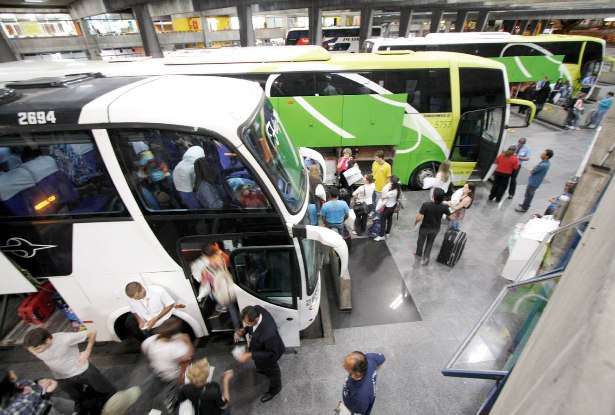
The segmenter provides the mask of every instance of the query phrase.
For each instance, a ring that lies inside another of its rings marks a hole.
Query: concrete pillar
[[[0,63],[7,62],[15,61],[19,60],[17,53],[13,49],[10,44],[10,40],[6,36],[4,30],[0,30],[1,33],[0,38]]]
[[[359,36],[359,44],[362,45],[365,40],[371,36],[372,27],[373,13],[373,9],[369,8],[370,9],[361,9],[361,22]]]
[[[101,59],[98,47],[95,38],[91,35],[87,21],[83,18],[79,18],[78,22],[81,28],[83,39],[84,46],[88,53],[90,60],[99,60]]]
[[[527,20],[522,20],[518,22],[519,28],[519,35],[523,35],[528,28],[529,24],[529,21]]]
[[[503,23],[503,27],[505,32],[508,32],[512,34],[514,32],[517,22],[517,20],[504,20]]]
[[[252,22],[252,11],[250,5],[240,5],[236,7],[239,23],[240,44],[242,47],[251,46],[255,46],[255,35]]]
[[[156,58],[162,58],[163,54],[152,20],[147,3],[133,6],[133,12],[139,26],[140,34],[145,52],[146,55]]]
[[[468,14],[468,10],[459,10],[457,13],[455,24],[455,32],[463,32],[464,30],[464,26],[467,19]]]
[[[430,28],[430,33],[437,33],[439,29],[440,22],[442,19],[443,14],[443,10],[434,10],[432,13],[431,23]]]
[[[400,10],[399,32],[398,37],[406,37],[409,35],[412,18],[412,9],[404,8]]]
[[[316,6],[310,6],[308,8],[309,30],[310,44],[315,45],[322,45],[322,9]]]
[[[478,14],[478,16],[475,31],[479,32],[483,32],[484,31],[486,27],[488,22],[489,12],[488,10],[480,10]]]
[[[209,47],[209,42],[208,37],[209,29],[207,21],[207,18],[203,11],[200,11],[201,28],[202,30],[203,40],[204,46],[205,48]]]

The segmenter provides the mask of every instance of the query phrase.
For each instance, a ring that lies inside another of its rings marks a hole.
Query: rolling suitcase
[[[27,297],[18,308],[18,312],[20,316],[26,324],[41,324],[46,321],[56,308],[56,303],[52,297],[56,292],[51,283],[48,282],[43,284],[38,292],[30,294]]]
[[[465,245],[467,237],[465,232],[454,229],[448,229],[445,234],[443,243],[437,258],[437,262],[453,267],[462,255]]]

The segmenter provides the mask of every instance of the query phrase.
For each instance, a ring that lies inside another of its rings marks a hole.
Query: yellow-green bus
[[[580,83],[585,77],[594,73],[599,75],[604,59],[606,42],[596,37],[584,36],[557,35],[522,36],[503,32],[470,32],[468,33],[434,33],[424,37],[367,39],[362,45],[361,51],[371,53],[400,50],[425,51],[444,51],[464,53],[490,58],[502,63],[506,66],[510,84],[514,86],[513,93],[518,90],[517,86],[539,81],[546,77],[554,84],[559,79],[570,81],[575,89],[580,89]]]
[[[448,158],[452,161],[455,183],[488,178],[492,170],[494,160],[503,147],[506,130],[510,123],[510,103],[525,105],[532,109],[528,118],[515,122],[525,127],[533,116],[533,104],[526,101],[510,99],[506,71],[503,64],[487,59],[463,54],[444,52],[369,54],[332,54],[319,47],[279,47],[232,48],[191,50],[172,54],[163,59],[147,59],[129,62],[80,61],[74,62],[21,62],[0,64],[0,82],[52,75],[86,72],[99,72],[107,76],[157,75],[172,74],[221,75],[257,81],[262,86],[296,146],[317,149],[324,157],[328,172],[335,172],[335,161],[342,148],[351,148],[362,170],[369,171],[375,150],[383,150],[396,175],[405,183],[415,188],[421,188],[424,178],[433,175],[439,163]],[[187,97],[193,92],[185,90]]]

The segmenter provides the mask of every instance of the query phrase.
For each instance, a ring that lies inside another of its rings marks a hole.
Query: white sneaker
[[[389,239],[390,238],[390,234],[385,234],[385,239]]]
[[[374,241],[384,241],[386,238],[382,236],[377,236],[379,237],[374,238]]]

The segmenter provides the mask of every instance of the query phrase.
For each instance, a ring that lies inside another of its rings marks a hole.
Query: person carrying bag
[[[373,210],[373,196],[375,192],[375,186],[373,177],[370,173],[363,176],[363,185],[356,189],[353,193],[354,200],[353,209],[356,216],[353,234],[357,235],[361,235],[367,230],[367,221],[369,213]]]

